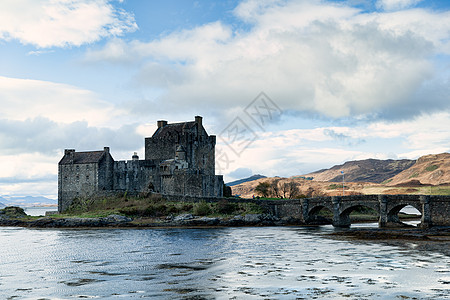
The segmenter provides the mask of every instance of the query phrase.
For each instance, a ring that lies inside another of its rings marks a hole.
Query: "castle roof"
[[[152,137],[162,137],[169,136],[177,134],[181,134],[185,129],[190,129],[196,126],[197,123],[194,121],[189,121],[191,122],[174,123],[168,124],[162,127],[158,128],[155,132]]]
[[[66,154],[64,156],[59,163],[60,165],[71,164],[79,164],[94,163],[98,163],[101,159],[103,156],[105,152],[103,151],[91,151],[87,152],[74,152]]]

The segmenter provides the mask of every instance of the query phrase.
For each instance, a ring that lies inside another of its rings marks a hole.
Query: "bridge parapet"
[[[352,195],[350,196],[338,196],[306,198],[300,200],[285,200],[282,202],[273,201],[273,205],[278,206],[277,211],[279,217],[290,217],[298,219],[303,223],[308,224],[318,222],[317,214],[321,209],[325,208],[331,211],[333,215],[332,222],[335,227],[346,227],[350,226],[350,213],[358,207],[362,206],[370,208],[376,211],[379,217],[379,227],[397,226],[401,223],[399,219],[398,214],[402,208],[409,205],[415,208],[422,214],[420,227],[428,227],[436,225],[450,226],[450,196],[405,195]]]
[[[281,218],[295,219],[297,223],[308,224],[320,223],[321,219],[316,217],[320,210],[324,208],[328,209],[333,215],[332,222],[334,226],[342,227],[346,227],[350,226],[350,214],[356,207],[363,206],[374,209],[378,214],[380,227],[397,226],[400,222],[398,215],[399,211],[405,206],[410,205],[417,209],[422,214],[420,227],[441,226],[450,226],[450,196],[424,195],[352,195],[348,196],[336,196],[294,199],[267,200],[247,199],[213,198],[178,196],[166,196],[167,200],[172,201],[183,201],[196,202],[200,201],[213,202],[224,200],[231,202],[250,202],[261,206],[269,213]]]

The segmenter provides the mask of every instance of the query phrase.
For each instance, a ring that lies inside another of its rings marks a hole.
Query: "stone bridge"
[[[402,208],[409,205],[417,209],[421,214],[421,221],[419,226],[425,228],[433,226],[450,226],[450,196],[407,195],[354,195],[350,196],[340,196],[322,197],[288,200],[274,200],[267,204],[266,208],[273,214],[281,218],[294,218],[305,224],[312,224],[317,223],[318,219],[317,213],[324,208],[329,210],[333,213],[332,224],[336,227],[349,227],[351,223],[350,216],[351,212],[360,207],[365,207],[370,208],[378,213],[379,227],[388,227],[397,226],[401,223],[398,214]]]

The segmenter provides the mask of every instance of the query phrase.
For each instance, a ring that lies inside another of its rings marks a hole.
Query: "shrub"
[[[163,216],[167,214],[167,206],[163,204],[152,204],[154,205],[149,205],[144,211],[144,216],[151,216],[158,217]]]
[[[185,212],[189,212],[193,209],[193,205],[192,204],[188,204],[184,203],[181,207],[181,211]]]
[[[221,200],[217,203],[216,208],[217,212],[220,214],[231,214],[236,210],[237,206],[235,203],[230,203],[229,201],[225,200]]]
[[[194,205],[194,214],[197,215],[201,216],[205,216],[211,213],[211,208],[209,204],[204,201],[200,202],[199,202]]]

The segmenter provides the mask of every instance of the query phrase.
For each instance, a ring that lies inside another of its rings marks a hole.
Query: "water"
[[[56,207],[27,207],[23,209],[27,215],[34,216],[45,216],[45,213],[48,211],[56,211],[59,209]]]
[[[368,242],[335,240],[323,237],[321,233],[333,231],[331,227],[306,228],[302,227],[228,228],[194,229],[91,229],[87,230],[33,229],[0,227],[0,299],[75,299],[88,298],[111,299],[136,299],[141,298],[164,299],[389,299],[448,299],[450,292],[450,275],[449,244],[425,244],[417,242],[400,242],[391,244]]]

